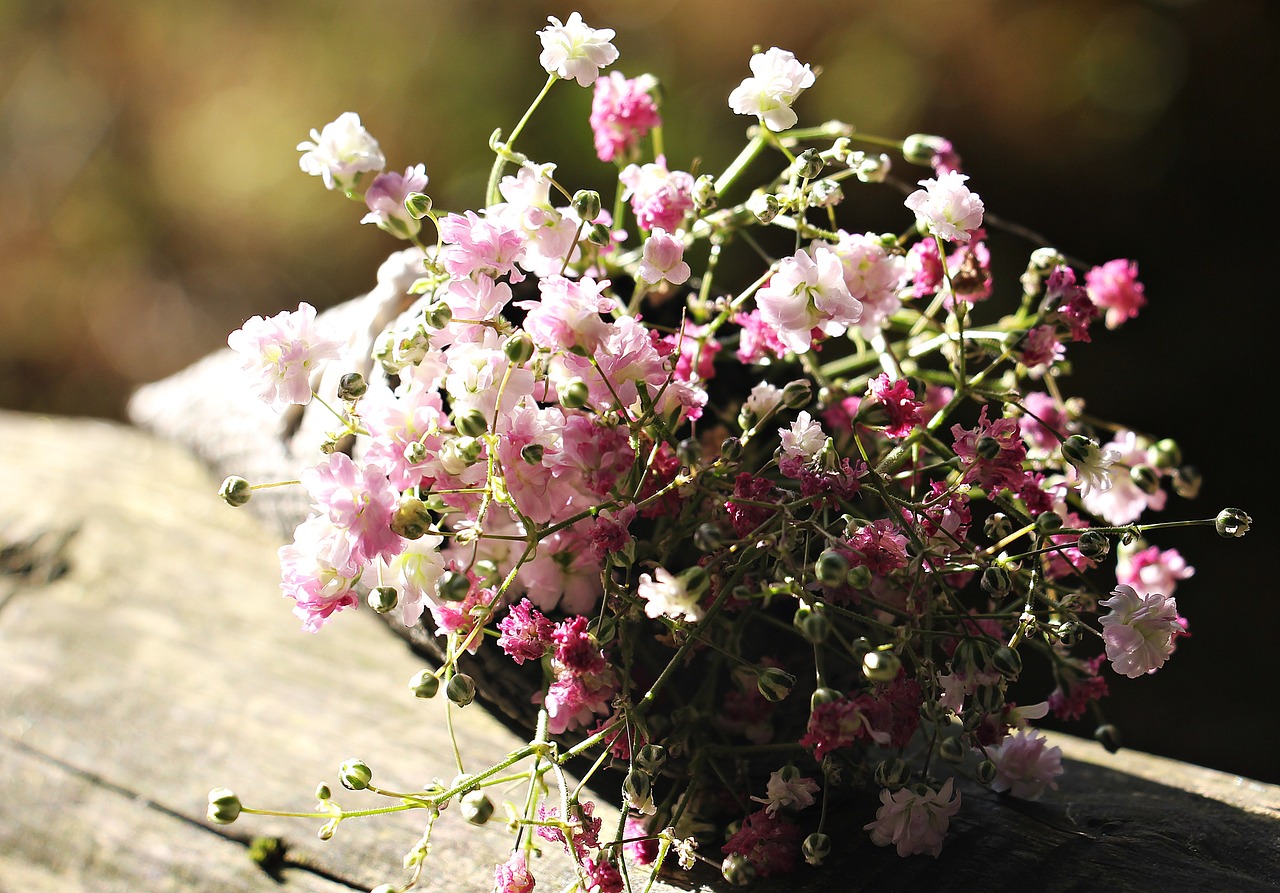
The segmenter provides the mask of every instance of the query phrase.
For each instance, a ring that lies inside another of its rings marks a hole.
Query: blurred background
[[[577,9],[591,26],[615,28],[619,72],[655,74],[663,83],[666,149],[672,167],[720,169],[737,153],[748,121],[730,113],[725,98],[744,76],[753,46],[787,48],[823,72],[796,106],[803,124],[837,118],[884,137],[929,131],[952,139],[989,210],[1037,231],[1070,255],[1095,264],[1120,256],[1137,259],[1150,304],[1136,320],[1070,350],[1075,372],[1065,384],[1093,413],[1181,443],[1186,458],[1206,474],[1198,499],[1170,501],[1167,518],[1211,517],[1224,505],[1239,505],[1255,517],[1251,536],[1228,543],[1202,527],[1155,540],[1181,551],[1198,572],[1177,591],[1192,633],[1162,672],[1135,682],[1113,675],[1105,710],[1131,747],[1280,783],[1276,606],[1273,472],[1251,450],[1263,442],[1262,372],[1275,362],[1269,331],[1276,191],[1268,168],[1278,144],[1280,5],[1266,0],[857,0],[614,0],[563,5],[545,0],[218,0],[0,0],[0,408],[120,419],[131,387],[163,377],[215,349],[249,316],[291,309],[304,299],[324,309],[369,289],[380,260],[400,245],[376,228],[357,224],[364,211],[300,172],[295,144],[345,110],[358,111],[395,170],[425,162],[436,207],[458,211],[482,203],[490,131],[511,128],[543,82],[535,31]],[[571,186],[604,185],[612,172],[590,153],[589,90],[559,84],[519,148],[584,176]],[[997,281],[997,288],[1013,289],[1026,244]]]

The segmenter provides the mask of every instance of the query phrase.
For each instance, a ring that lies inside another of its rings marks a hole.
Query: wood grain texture
[[[367,609],[340,618],[316,635],[302,633],[277,587],[280,532],[247,513],[226,508],[214,495],[219,478],[183,448],[139,431],[105,422],[0,414],[0,464],[8,473],[0,520],[0,770],[0,891],[359,890],[402,879],[398,861],[422,830],[420,813],[345,823],[327,844],[314,837],[320,822],[247,816],[223,829],[203,818],[208,788],[230,786],[248,805],[308,810],[314,783],[328,780],[346,806],[364,800],[334,784],[337,765],[350,756],[366,759],[385,786],[408,788],[455,774],[440,701],[417,701],[404,684],[423,661]],[[1053,735],[1068,757],[1060,788],[1037,803],[1023,803],[965,784],[964,804],[940,857],[901,858],[870,843],[862,828],[875,814],[872,794],[842,802],[829,818],[836,851],[823,867],[759,880],[752,889],[767,893],[818,891],[1162,891],[1280,891],[1280,787],[1133,752],[1107,753],[1092,742]],[[503,858],[511,840],[502,827],[473,828],[447,810],[440,820],[422,890],[484,893],[491,889],[492,865]],[[523,741],[478,705],[458,711],[458,736],[478,769]],[[245,844],[254,835],[282,836],[292,860],[276,882],[248,861]],[[562,889],[572,868],[550,847],[537,866],[540,892]],[[654,889],[728,890],[711,868],[704,867]],[[598,798],[608,826],[618,820],[607,791]],[[717,846],[708,843],[703,852],[718,862]]]

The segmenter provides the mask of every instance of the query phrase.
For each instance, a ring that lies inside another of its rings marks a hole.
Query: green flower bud
[[[829,618],[823,613],[819,611],[812,611],[802,616],[798,612],[796,625],[804,638],[815,645],[823,643],[830,636],[831,626]]]
[[[1155,494],[1160,488],[1160,475],[1149,465],[1136,465],[1130,469],[1130,479],[1140,490],[1149,495]]]
[[[561,406],[567,409],[580,409],[586,406],[590,398],[589,386],[581,378],[574,378],[565,384],[558,392]]]
[[[720,452],[721,458],[728,462],[736,462],[741,458],[743,451],[743,447],[741,441],[735,437],[727,437],[721,444]]]
[[[482,790],[473,790],[462,797],[459,808],[465,820],[476,825],[483,825],[492,817],[495,808],[492,800]]]
[[[893,757],[882,761],[877,765],[874,771],[875,782],[882,787],[890,789],[897,789],[902,787],[910,776],[910,768],[905,761],[899,757]]]
[[[367,392],[368,386],[362,374],[353,372],[345,374],[340,378],[337,388],[337,395],[342,401],[351,402],[357,400]]]
[[[686,591],[691,595],[700,596],[706,593],[710,587],[710,577],[704,568],[696,565],[687,569],[678,575]]]
[[[816,579],[824,586],[835,587],[846,583],[850,567],[848,559],[838,551],[832,549],[828,549],[820,553],[814,567]]]
[[[951,736],[945,738],[940,742],[938,751],[940,756],[949,763],[957,764],[963,761],[968,749],[959,736]]]
[[[801,409],[809,404],[813,396],[812,383],[806,379],[799,379],[789,382],[782,390],[781,399],[784,405],[791,409]]]
[[[541,463],[545,454],[545,449],[541,444],[531,443],[521,449],[520,453],[522,460],[531,465],[537,465]]]
[[[693,537],[694,546],[700,551],[706,553],[712,552],[724,545],[725,537],[719,526],[708,521],[695,529]]]
[[[921,165],[930,165],[934,156],[945,146],[948,141],[939,136],[918,133],[908,136],[902,143],[902,153],[905,160],[911,163]]]
[[[990,760],[982,760],[976,768],[975,773],[978,782],[984,785],[989,785],[994,780],[997,773],[997,768],[994,762]]]
[[[1249,530],[1251,526],[1251,517],[1240,509],[1234,508],[1225,508],[1217,516],[1215,520],[1215,529],[1219,535],[1228,538],[1235,538],[1244,536]]]
[[[989,594],[996,596],[1001,596],[1008,592],[1012,585],[1012,579],[1007,569],[997,564],[984,569],[980,581],[982,589]]]
[[[1077,549],[1081,555],[1092,561],[1098,561],[1105,557],[1109,554],[1111,546],[1110,538],[1106,534],[1093,530],[1086,530],[1080,536],[1076,544]]]
[[[777,217],[783,208],[777,196],[771,194],[757,193],[748,199],[746,206],[756,217],[761,224],[767,224]]]
[[[1022,672],[1022,658],[1016,649],[1003,645],[992,652],[991,664],[1002,675],[1009,678],[1015,678]]]
[[[815,690],[811,696],[810,706],[812,710],[829,703],[837,701],[844,697],[840,691],[827,687],[820,687]]]
[[[385,614],[395,608],[398,602],[398,594],[395,587],[379,586],[371,589],[367,597],[368,604],[377,614]]]
[[[476,686],[472,677],[466,674],[459,673],[450,678],[446,687],[446,695],[450,701],[461,707],[465,707],[474,701],[476,693]]]
[[[427,450],[424,444],[418,441],[412,441],[405,446],[402,454],[404,458],[409,464],[416,465],[425,462],[427,458]]]
[[[873,650],[864,655],[862,665],[863,674],[869,681],[879,683],[891,682],[898,676],[901,668],[901,659],[891,651],[885,651]]]
[[[484,447],[483,442],[477,438],[465,435],[454,439],[453,446],[459,458],[468,465],[475,463],[479,458]]]
[[[1064,521],[1062,517],[1056,513],[1051,511],[1046,511],[1036,517],[1036,527],[1038,532],[1043,535],[1052,535],[1061,529],[1064,525]]]
[[[599,247],[609,247],[613,241],[612,233],[607,225],[603,223],[595,223],[588,228],[587,238],[590,243]]]
[[[452,320],[452,310],[449,305],[442,302],[439,302],[427,308],[424,313],[424,319],[427,326],[436,329],[442,329],[447,326]]]
[[[984,671],[990,662],[989,651],[985,643],[977,639],[967,638],[957,644],[950,659],[950,665],[953,672],[959,671],[969,675]]]
[[[251,484],[241,476],[231,475],[224,480],[219,491],[219,495],[229,506],[238,507],[247,503],[252,495]]]
[[[422,501],[411,495],[403,494],[391,519],[390,527],[397,534],[406,539],[415,540],[420,538],[428,532],[432,527],[434,520],[430,512]]]
[[[666,761],[666,749],[661,745],[651,743],[643,746],[636,751],[633,760],[637,768],[651,775],[657,774]]]
[[[757,876],[756,869],[746,857],[739,853],[732,853],[723,860],[721,868],[721,874],[728,883],[734,886],[747,886],[754,882]]]
[[[1169,438],[1165,438],[1155,443],[1151,450],[1152,460],[1157,468],[1168,470],[1174,469],[1182,463],[1181,449],[1175,440]]]
[[[209,793],[207,815],[208,820],[216,824],[229,824],[235,821],[243,810],[241,802],[235,793],[226,788],[214,788]]]
[[[1000,540],[1009,535],[1012,531],[1012,522],[1005,514],[997,512],[988,517],[984,522],[983,530],[985,535],[990,539],[994,541]]]
[[[314,795],[316,800],[321,802],[329,800],[332,796],[330,787],[324,783],[319,783],[316,788]]]
[[[696,466],[700,462],[702,451],[700,442],[694,438],[686,438],[677,443],[676,455],[682,464],[688,466]]]
[[[458,432],[468,437],[480,437],[488,431],[488,422],[483,412],[475,408],[470,408],[456,415],[454,419],[454,425]]]
[[[637,769],[633,769],[627,773],[624,779],[622,788],[625,805],[630,808],[644,813],[652,804],[652,795],[651,780],[647,774]]]
[[[1202,475],[1194,466],[1186,465],[1175,469],[1173,476],[1173,484],[1175,492],[1181,497],[1187,499],[1195,499],[1199,493],[1202,483]]]
[[[345,788],[352,790],[362,790],[368,787],[372,774],[370,767],[363,761],[356,759],[351,759],[344,762],[339,769],[339,780]]]
[[[599,216],[601,209],[601,197],[599,193],[593,190],[579,190],[574,195],[571,202],[571,206],[580,219],[586,223],[592,223]]]
[[[696,179],[692,193],[692,198],[696,207],[702,211],[714,209],[718,203],[718,196],[715,186],[715,178],[708,174],[703,174]]]
[[[1121,736],[1118,728],[1111,724],[1104,724],[1097,727],[1094,732],[1093,737],[1109,752],[1114,753],[1118,751],[1122,745]]]
[[[412,192],[405,198],[405,207],[412,218],[420,220],[427,216],[432,209],[432,200],[428,195],[418,192]]]
[[[1062,456],[1074,465],[1085,463],[1097,452],[1098,448],[1094,441],[1090,438],[1079,434],[1070,435],[1060,446]]]
[[[436,583],[436,590],[439,597],[444,601],[457,602],[463,601],[469,593],[471,588],[471,583],[465,574],[454,571],[445,571],[438,579]]]
[[[865,589],[871,585],[873,575],[870,569],[864,565],[855,565],[850,568],[846,576],[846,581],[848,585],[856,589]]]
[[[409,681],[409,687],[417,698],[428,699],[435,697],[439,690],[440,681],[437,675],[430,669],[423,669],[416,673]]]
[[[829,835],[819,832],[808,834],[802,843],[802,853],[807,864],[814,866],[820,866],[831,851],[832,843]]]
[[[777,667],[759,667],[757,671],[757,687],[759,692],[767,701],[775,703],[785,699],[790,693],[796,682],[796,677]]]
[[[504,354],[511,363],[518,365],[522,365],[532,358],[536,347],[531,337],[527,332],[519,331],[510,336],[504,344]]]
[[[810,147],[802,152],[796,159],[795,168],[798,175],[803,179],[812,180],[820,176],[824,167],[824,162],[816,148]]]
[[[873,644],[867,637],[863,636],[855,639],[849,643],[849,651],[854,660],[861,664],[863,656],[874,648]]]

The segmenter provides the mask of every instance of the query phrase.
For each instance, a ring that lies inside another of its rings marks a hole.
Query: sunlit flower
[[[299,142],[296,149],[304,153],[299,160],[301,169],[308,174],[321,177],[329,190],[350,188],[360,173],[383,170],[385,158],[378,143],[362,125],[358,114],[346,111],[319,131],[312,129],[310,141]]]
[[[618,59],[618,51],[610,42],[616,35],[614,29],[593,29],[584,23],[580,14],[574,11],[564,23],[554,16],[548,16],[549,25],[537,33],[544,47],[538,59],[545,70],[564,79],[575,79],[582,86],[590,86],[596,82],[600,70]]]
[[[753,76],[746,79],[730,93],[728,102],[731,109],[737,114],[758,116],[773,132],[785,131],[797,123],[798,117],[790,106],[803,90],[813,85],[816,76],[808,64],[801,64],[793,53],[772,46],[767,52],[754,54],[749,63]]]

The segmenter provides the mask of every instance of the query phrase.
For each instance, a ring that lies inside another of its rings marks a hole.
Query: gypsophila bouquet
[[[356,114],[347,112],[299,145],[302,169],[368,209],[363,220],[408,243],[378,271],[396,312],[366,355],[348,356],[349,337],[308,306],[247,322],[229,337],[260,397],[277,408],[321,402],[333,421],[298,478],[312,509],[281,553],[282,586],[305,630],[316,632],[362,602],[436,638],[440,660],[409,681],[415,694],[461,708],[487,692],[468,664],[483,652],[521,680],[530,741],[494,766],[406,794],[382,791],[359,759],[341,765],[341,784],[390,798],[385,810],[424,809],[431,818],[406,857],[407,891],[422,873],[433,823],[451,801],[469,821],[483,823],[495,812],[490,787],[523,778],[528,793],[508,808],[510,859],[494,869],[498,893],[533,890],[537,849],[552,843],[572,855],[580,890],[618,893],[626,873],[713,862],[732,882],[805,869],[854,833],[905,856],[938,853],[961,802],[957,776],[1030,801],[1057,787],[1061,755],[1030,722],[1093,713],[1116,675],[1137,679],[1162,668],[1188,629],[1173,592],[1194,571],[1179,553],[1148,541],[1161,528],[1201,524],[1240,537],[1252,522],[1236,508],[1199,521],[1144,521],[1199,485],[1174,443],[1092,417],[1061,388],[1070,349],[1135,316],[1147,301],[1132,260],[1086,265],[1031,239],[1018,281],[994,282],[986,233],[994,224],[950,143],[938,137],[874,138],[838,121],[801,129],[794,104],[819,73],[779,47],[755,54],[727,105],[750,120],[745,149],[719,173],[694,175],[663,154],[656,78],[601,71],[618,60],[611,30],[588,27],[577,13],[538,32],[547,82],[513,132],[490,139],[494,161],[483,208],[449,213],[432,206],[425,164],[394,172]],[[515,144],[544,98],[562,80],[595,90],[588,125],[600,163],[617,169],[610,195],[574,187],[573,174],[519,153]],[[903,191],[899,232],[865,232],[843,220],[846,190]],[[585,781],[616,792],[625,820],[605,830],[584,787],[565,784],[568,761],[586,760]],[[878,791],[859,830],[828,827],[826,802]],[[322,784],[315,813],[324,838],[352,816]],[[214,822],[257,811],[220,788],[209,797]],[[238,506],[267,483],[229,477],[221,495]],[[1011,313],[985,319],[994,294],[1013,295]],[[316,390],[321,368],[346,368],[331,391]],[[1033,662],[1045,686],[1030,689],[1022,669]],[[1099,741],[1118,748],[1115,728],[1100,724]]]

